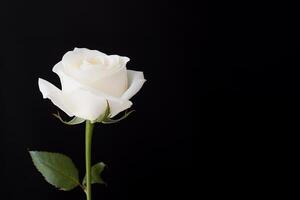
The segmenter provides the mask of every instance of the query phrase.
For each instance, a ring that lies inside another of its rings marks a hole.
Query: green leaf
[[[102,173],[106,165],[102,162],[96,164],[91,167],[91,184],[97,183],[102,184],[107,184],[102,180],[101,176],[101,172]],[[86,185],[86,175],[83,180],[82,185]]]
[[[74,125],[79,124],[85,121],[86,120],[78,117],[75,117],[69,121],[64,121],[61,117],[59,113],[59,112],[56,114],[52,114],[57,118],[63,123],[69,125]]]
[[[102,121],[103,124],[111,124],[116,123],[128,117],[131,113],[135,111],[136,110],[127,111],[126,109],[124,116],[120,117],[119,119],[115,119],[107,118]]]
[[[44,177],[47,182],[60,189],[66,191],[72,190],[74,188],[81,185],[79,181],[79,177],[77,168],[75,166],[70,158],[62,154],[56,153],[45,152],[37,151],[29,151],[30,154],[32,159],[35,166],[38,170]]]

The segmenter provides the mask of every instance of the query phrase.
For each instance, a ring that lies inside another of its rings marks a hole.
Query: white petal
[[[87,48],[81,48],[75,47],[73,51],[75,52],[88,51],[90,50]]]
[[[110,107],[111,118],[112,117],[113,117],[117,115],[119,113],[131,107],[132,106],[132,102],[127,100],[125,101],[123,100],[109,99],[108,100]]]
[[[38,81],[39,88],[43,96],[43,98],[49,98],[52,102],[54,104],[62,110],[71,117],[74,116],[70,110],[70,109],[67,104],[66,100],[61,90],[60,90],[52,84],[49,82],[43,79],[39,78]]]
[[[119,97],[114,97],[106,94],[99,91],[93,90],[88,90],[94,95],[103,98],[107,100],[108,100],[110,108],[111,117],[113,117],[119,113],[131,107],[132,106],[132,102],[126,99],[123,99]]]
[[[142,87],[143,85],[146,80],[144,78],[143,72],[131,70],[127,70],[128,78],[128,84],[129,86],[127,90],[122,96],[121,98],[124,99],[129,99],[135,95]]]
[[[122,64],[124,65],[128,64],[126,63],[130,61],[130,60],[131,59],[125,56],[121,56],[120,59]]]
[[[111,111],[111,115],[114,116],[120,112],[130,107],[132,104],[130,101],[126,100],[119,99],[107,96],[101,94],[97,94],[93,93],[90,91],[82,89],[78,89],[67,95],[66,95],[70,104],[72,108],[72,110],[75,116],[85,119],[90,120],[94,120],[98,118],[99,116],[105,112],[107,104],[106,105],[106,100],[108,100],[110,107]]]
[[[106,54],[97,50],[91,50],[87,48],[79,48],[75,47],[73,51],[73,52],[80,53],[90,56],[92,55],[97,56],[106,56]]]
[[[57,63],[52,69],[53,72],[59,75],[59,73],[60,75],[63,70],[63,66],[61,61]]]
[[[65,93],[69,93],[73,91],[83,87],[80,83],[72,78],[68,75],[64,73],[63,68],[62,62],[58,62],[53,68],[52,71],[56,73],[59,77],[61,82],[62,90]]]
[[[93,88],[76,80],[70,76],[64,73],[62,63],[60,62],[53,67],[53,72],[57,73],[60,78],[62,86],[62,90],[65,96],[69,97],[69,105],[72,105],[72,111],[76,109],[75,116],[80,117],[85,119],[94,120],[102,114],[106,108],[106,100],[108,100],[110,107],[112,117],[132,106],[132,102],[127,99],[122,98],[118,97],[114,97],[97,88]],[[89,97],[91,102],[87,103],[89,101]],[[134,75],[140,75],[139,73]]]
[[[64,54],[61,62],[63,63],[65,69],[70,70],[75,70],[79,68],[82,63],[83,60],[85,55],[84,54],[82,51],[69,51]]]
[[[114,73],[112,76],[103,78],[98,80],[97,82],[90,83],[86,83],[82,81],[78,81],[66,73],[64,71],[62,62],[58,62],[53,68],[53,72],[57,73],[60,78],[60,79],[62,86],[62,90],[64,93],[68,93],[78,89],[81,88],[88,90],[93,90],[97,92],[98,94],[101,90],[101,94],[105,94],[105,96],[112,96],[119,97],[126,91],[127,87],[127,73],[126,68],[124,68],[118,72]]]
[[[94,95],[88,91],[81,89],[79,89],[65,96],[68,100],[69,105],[72,107],[72,110],[75,116],[85,119],[90,120],[94,120],[98,118],[105,111],[106,107],[106,99],[100,96],[99,97]]]

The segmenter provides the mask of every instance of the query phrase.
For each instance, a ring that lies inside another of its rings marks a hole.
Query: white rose
[[[112,117],[130,107],[132,103],[129,99],[137,93],[141,88],[145,81],[143,72],[140,72],[126,69],[126,64],[129,60],[129,58],[116,55],[107,55],[96,50],[91,50],[84,48],[75,48],[74,50],[68,52],[63,56],[62,60],[53,67],[53,71],[59,76],[62,88],[61,90],[54,86],[54,85],[43,79],[39,78],[38,82],[39,88],[44,98],[48,98],[57,106],[71,117],[74,116],[88,120],[95,120],[105,111],[107,104],[106,99],[109,103]]]

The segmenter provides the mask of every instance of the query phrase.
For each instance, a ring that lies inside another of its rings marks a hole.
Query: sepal
[[[101,122],[104,124],[111,124],[119,122],[127,118],[130,114],[134,112],[136,110],[132,110],[130,111],[126,110],[123,116],[117,119],[107,118]]]
[[[67,125],[76,125],[84,122],[86,120],[75,116],[74,118],[69,121],[64,121],[61,117],[58,111],[57,114],[53,114],[53,116],[55,116],[57,118],[63,123]]]
[[[135,111],[136,110],[132,110],[130,111],[126,110],[123,116],[117,119],[112,119],[111,116],[109,103],[110,102],[106,101],[107,102],[107,106],[105,112],[98,117],[97,119],[92,122],[92,123],[96,123],[111,124],[119,122],[128,117],[131,113]]]

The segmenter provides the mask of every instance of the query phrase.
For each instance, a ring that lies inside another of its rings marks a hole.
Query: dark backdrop
[[[36,81],[41,77],[59,86],[59,78],[50,70],[59,61],[65,52],[77,47],[85,47],[102,51],[108,54],[118,54],[132,58],[127,68],[143,71],[147,80],[141,91],[133,98],[135,113],[127,119],[115,125],[97,125],[93,141],[93,162],[104,161],[108,167],[104,173],[104,178],[108,183],[108,187],[93,185],[94,199],[170,199],[174,197],[183,197],[189,200],[192,171],[192,121],[185,116],[191,116],[192,109],[186,105],[192,103],[196,86],[187,84],[191,72],[185,62],[185,6],[173,1],[103,1],[98,1],[19,1],[2,1],[0,7],[1,24],[0,73],[0,104],[1,118],[0,151],[1,199],[86,199],[78,187],[70,192],[59,191],[47,183],[34,167],[26,150],[44,150],[63,153],[71,157],[79,169],[82,178],[84,170],[84,125],[72,126],[63,125],[50,114],[59,110],[48,100],[43,100]],[[202,20],[200,26],[205,34],[206,30]],[[201,35],[201,39],[204,44],[207,36]],[[197,49],[204,50],[203,46]]]
[[[299,122],[300,70],[299,7],[293,3],[271,2],[234,2],[230,3],[225,2],[213,7],[214,14],[208,49],[210,56],[208,62],[203,65],[202,72],[200,90],[201,97],[199,103],[201,110],[198,115],[204,118],[199,124],[204,148],[203,155],[207,156],[210,173],[206,172],[210,177],[209,182],[213,185],[211,194],[234,199],[255,199],[259,197],[266,198],[273,197],[283,199],[291,198],[290,196],[299,196],[294,181],[299,168],[298,160],[299,156]]]

